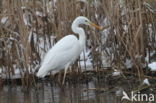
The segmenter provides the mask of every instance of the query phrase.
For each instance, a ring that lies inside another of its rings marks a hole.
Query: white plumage
[[[40,68],[37,74],[38,77],[44,77],[49,71],[57,69],[64,69],[67,64],[69,63],[69,65],[73,63],[77,58],[81,52],[79,43],[78,44],[78,39],[73,35],[69,35],[63,38],[58,42],[54,46],[53,48],[48,51],[43,60]]]
[[[41,64],[41,66],[37,74],[38,77],[43,77],[49,72],[53,70],[58,70],[66,68],[65,69],[65,73],[66,75],[66,72],[69,66],[74,63],[74,61],[78,58],[80,54],[83,50],[85,46],[86,38],[84,30],[80,27],[78,26],[81,24],[90,25],[100,29],[102,28],[96,25],[91,22],[86,17],[80,16],[74,20],[72,24],[72,28],[73,32],[79,34],[79,39],[77,39],[77,37],[73,35],[68,35],[63,38],[59,41],[48,51],[43,60]],[[63,84],[64,82],[65,81],[63,79]],[[65,80],[65,75],[64,75],[64,78]]]

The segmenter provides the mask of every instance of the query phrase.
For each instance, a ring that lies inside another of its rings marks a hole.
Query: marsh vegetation
[[[40,64],[46,52],[60,39],[66,35],[73,34],[70,27],[73,20],[79,15],[85,16],[95,23],[105,28],[102,31],[84,27],[87,35],[87,47],[76,62],[72,65],[72,69],[67,72],[66,85],[80,84],[94,82],[94,86],[98,81],[98,84],[103,83],[100,87],[96,86],[87,89],[93,89],[90,91],[102,91],[106,86],[109,92],[111,85],[115,85],[111,88],[116,88],[116,83],[119,82],[120,86],[126,84],[131,86],[127,91],[138,90],[142,90],[152,88],[155,93],[155,73],[156,69],[149,68],[149,64],[156,61],[156,0],[1,0],[0,3],[0,86],[3,92],[5,88],[9,88],[7,86],[20,84],[20,89],[26,89],[35,88],[40,88],[39,84],[46,86],[45,82],[44,84],[42,79],[41,82],[35,75],[36,70],[40,67]],[[47,77],[45,81],[49,81],[47,84],[54,85],[51,89],[59,88],[57,82],[63,75],[57,76],[52,72]],[[88,101],[86,100],[81,103],[102,103],[102,101],[99,97],[97,102]],[[71,102],[74,100],[83,99],[77,95],[78,96],[67,102],[68,103],[79,103],[79,101],[75,102]],[[150,80],[149,86],[146,81],[147,88],[142,85],[144,80]],[[120,98],[119,101],[113,101],[109,103],[116,103],[120,102]],[[99,96],[105,97],[107,93]],[[63,71],[59,71],[60,74],[63,74]],[[10,103],[9,100],[3,103]],[[110,101],[114,99],[109,98]],[[39,101],[33,101],[37,103]],[[43,102],[47,103],[47,101],[43,101]],[[55,102],[53,101],[48,101],[48,102]],[[54,100],[53,97],[50,99]]]

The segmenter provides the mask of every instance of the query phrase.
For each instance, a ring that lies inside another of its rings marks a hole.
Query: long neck
[[[80,26],[79,28],[78,25],[74,25],[73,23],[72,28],[73,32],[79,34],[79,41],[81,48],[82,51],[85,47],[86,42],[86,38],[84,28],[83,30]]]

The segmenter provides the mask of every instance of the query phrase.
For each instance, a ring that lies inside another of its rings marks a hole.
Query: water
[[[120,103],[121,101],[121,97],[116,96],[116,88],[113,92],[107,89],[105,91],[104,83],[98,84],[100,83],[92,82],[80,84],[67,85],[62,87],[55,84],[51,84],[50,82],[42,82],[44,83],[39,83],[37,84],[37,88],[33,87],[31,87],[26,91],[28,92],[24,92],[24,88],[22,86],[18,85],[6,85],[0,89],[0,103]],[[101,89],[100,85],[104,87]]]

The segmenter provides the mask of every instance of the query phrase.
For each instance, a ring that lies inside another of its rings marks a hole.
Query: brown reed
[[[1,75],[4,74],[8,77],[15,73],[15,69],[19,68],[21,73],[22,79],[22,85],[30,85],[32,76],[30,76],[33,72],[37,64],[40,64],[41,60],[41,51],[47,51],[57,41],[64,36],[72,33],[70,26],[74,18],[81,15],[85,16],[96,23],[103,26],[107,26],[110,28],[107,28],[108,34],[107,39],[104,35],[103,32],[86,28],[87,39],[91,41],[90,42],[91,54],[93,58],[93,65],[94,69],[99,70],[104,68],[103,63],[103,56],[105,55],[110,63],[110,67],[116,69],[120,69],[121,71],[127,67],[123,64],[127,59],[131,59],[133,66],[132,65],[133,72],[137,73],[140,79],[142,78],[145,72],[143,70],[143,64],[146,64],[145,58],[151,51],[156,50],[155,41],[156,43],[156,18],[155,20],[156,14],[151,12],[143,3],[148,1],[140,0],[100,0],[97,2],[93,0],[86,0],[87,2],[80,1],[76,0],[57,0],[57,2],[54,0],[50,0],[51,4],[48,5],[49,1],[39,0],[16,0],[12,1],[8,0],[0,0],[0,20],[5,17],[7,17],[6,23],[0,23],[0,67],[3,71]],[[27,26],[23,20],[23,15],[26,15],[28,22]],[[43,48],[40,47],[41,39],[43,40]],[[37,11],[43,13],[39,15],[35,15]],[[106,17],[108,23],[103,23]],[[57,37],[51,40],[51,36]],[[151,0],[150,2],[156,2]]]

